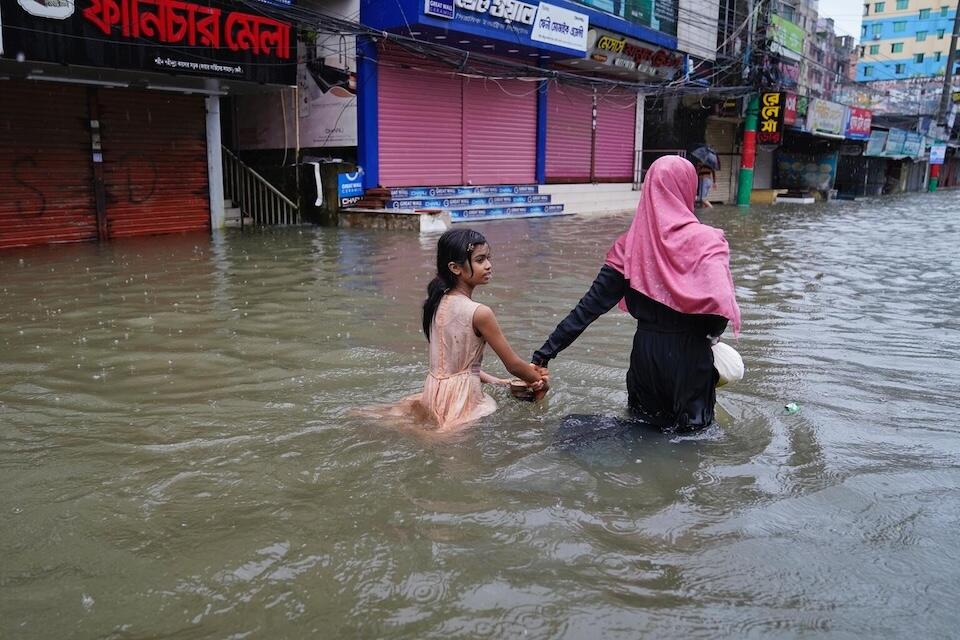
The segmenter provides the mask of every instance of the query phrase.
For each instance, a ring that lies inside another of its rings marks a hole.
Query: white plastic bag
[[[739,353],[730,346],[723,342],[719,342],[712,346],[715,367],[719,373],[718,387],[739,381],[743,378],[745,371],[743,360]]]

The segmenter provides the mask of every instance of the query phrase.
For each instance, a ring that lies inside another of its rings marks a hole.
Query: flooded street
[[[387,428],[351,414],[352,409],[414,393],[422,387],[427,358],[419,314],[437,240],[409,233],[319,228],[153,238],[0,252],[0,638],[225,638],[266,637],[537,638],[736,637],[943,638],[957,635],[960,555],[959,285],[960,191],[798,207],[715,208],[703,219],[726,230],[745,328],[737,345],[748,367],[745,381],[718,392],[718,425],[693,438],[674,438],[645,432],[569,443],[557,427],[568,414],[623,415],[627,397],[624,381],[633,329],[629,316],[613,310],[597,322],[551,366],[555,387],[542,405],[519,403],[495,388],[499,411],[454,440],[438,441]],[[493,247],[494,281],[475,297],[492,306],[515,350],[527,357],[588,288],[611,242],[630,222],[626,216],[478,223]],[[507,375],[488,348],[486,370]]]

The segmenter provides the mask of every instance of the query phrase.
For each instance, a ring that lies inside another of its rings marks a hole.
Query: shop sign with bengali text
[[[241,4],[216,0],[200,0],[193,2],[173,0],[0,0],[3,23],[4,56],[22,56],[27,60],[88,66],[237,79],[272,84],[294,85],[296,81],[296,34],[292,24]]]
[[[869,140],[871,133],[872,114],[870,110],[856,107],[849,107],[849,114],[848,123],[846,129],[845,137],[849,139],[860,140]]]
[[[588,15],[543,2],[538,7],[531,34],[532,40],[583,52],[587,50]]]
[[[945,162],[945,157],[947,146],[947,144],[943,142],[938,142],[931,145],[930,152],[929,161],[931,165],[943,165]]]
[[[828,137],[843,137],[846,118],[847,106],[820,99],[813,99],[809,104],[806,130],[815,135],[822,135]]]
[[[784,109],[783,124],[786,126],[794,126],[797,121],[797,111],[798,95],[788,92],[784,94]]]
[[[902,155],[911,158],[918,158],[923,155],[924,147],[924,136],[913,132],[907,132],[903,147]]]
[[[784,112],[784,100],[785,94],[781,92],[762,92],[760,98],[759,124],[757,135],[757,143],[767,145],[779,145],[782,141],[782,135]]]
[[[662,79],[673,79],[683,67],[684,56],[678,52],[662,48],[655,45],[625,37],[605,30],[595,28],[590,30],[588,41],[589,45],[588,58],[594,62],[633,71]]]
[[[778,15],[771,15],[770,20],[770,30],[772,38],[770,50],[789,59],[798,60],[802,57],[805,33],[801,27]]]

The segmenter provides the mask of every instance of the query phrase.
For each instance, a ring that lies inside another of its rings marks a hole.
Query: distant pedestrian
[[[716,180],[716,174],[712,168],[704,164],[700,164],[697,169],[698,183],[698,202],[709,209],[713,207],[709,200],[709,194]]]
[[[573,343],[592,322],[618,304],[638,321],[626,379],[629,405],[636,417],[665,430],[691,430],[705,427],[713,422],[718,375],[711,346],[730,323],[739,331],[740,317],[729,266],[729,247],[722,231],[700,223],[693,212],[697,187],[697,172],[690,162],[678,156],[666,156],[654,161],[647,174],[637,211],[629,230],[616,240],[590,289],[532,357],[532,363],[543,368],[564,349]]]
[[[395,405],[367,411],[393,417],[410,416],[425,421],[440,431],[450,431],[490,414],[498,408],[495,400],[482,391],[481,383],[509,385],[511,381],[493,376],[481,370],[481,363],[485,347],[488,342],[510,373],[527,383],[529,389],[541,396],[549,388],[546,374],[519,357],[512,349],[503,334],[492,309],[471,299],[474,289],[489,282],[492,277],[491,249],[483,235],[471,229],[458,228],[443,233],[438,241],[436,262],[437,272],[427,289],[427,297],[423,304],[422,328],[429,342],[429,369],[422,393],[406,398]]]

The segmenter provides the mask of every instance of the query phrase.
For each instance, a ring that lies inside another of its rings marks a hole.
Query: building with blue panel
[[[955,10],[946,0],[885,0],[865,4],[861,35],[860,60],[857,65],[856,81],[886,81],[915,77],[943,75],[948,56]]]

